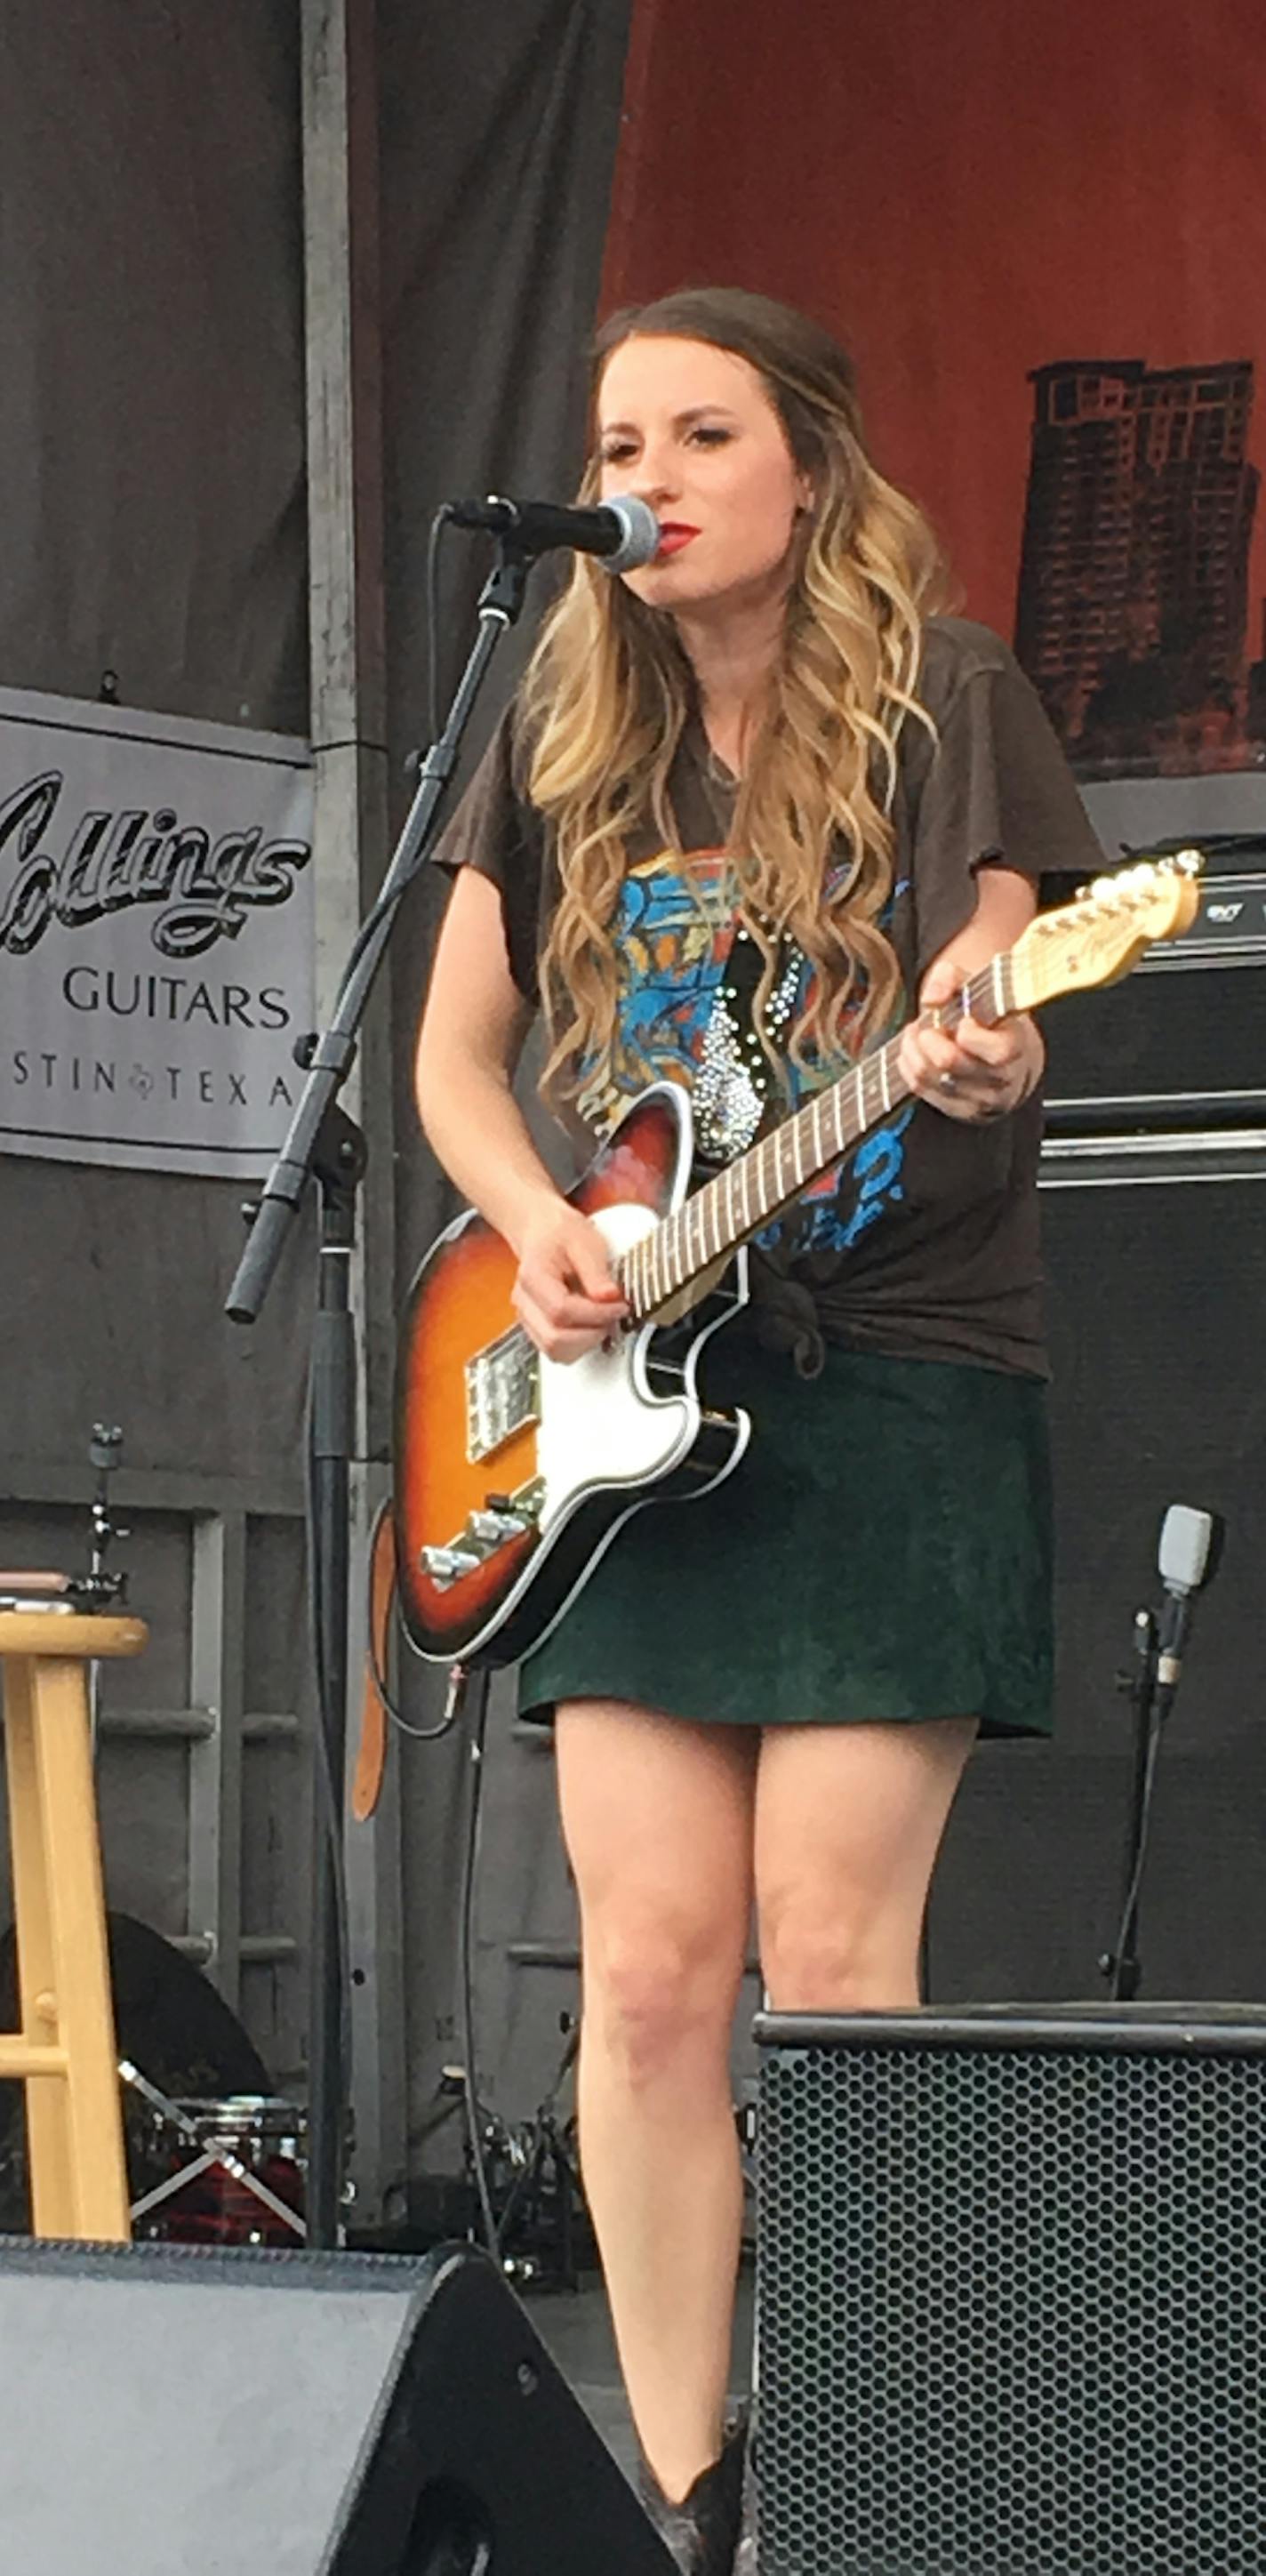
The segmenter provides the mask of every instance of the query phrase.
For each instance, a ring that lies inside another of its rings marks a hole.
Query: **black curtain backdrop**
[[[292,0],[172,0],[60,0],[54,9],[7,8],[0,19],[0,347],[0,467],[5,497],[5,542],[0,554],[0,681],[92,698],[110,667],[123,704],[302,734],[307,731],[302,303],[297,10]]]
[[[430,518],[441,499],[496,490],[522,495],[567,496],[581,468],[586,350],[596,309],[621,98],[629,10],[620,0],[465,0],[460,10],[420,10],[409,0],[383,0],[380,27],[387,510],[389,729],[397,813],[406,799],[405,755],[426,737],[425,559]],[[410,906],[392,954],[398,1134],[416,1136],[409,1046],[443,889],[431,883]],[[438,679],[445,704],[471,640],[474,598],[492,555],[486,540],[451,534],[445,541]],[[448,1202],[422,1147],[401,1154],[398,1208],[402,1287]],[[465,775],[522,667],[551,574],[536,570],[523,623],[504,647],[471,732]]]

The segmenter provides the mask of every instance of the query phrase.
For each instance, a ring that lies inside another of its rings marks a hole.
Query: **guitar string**
[[[896,1072],[900,1032],[825,1091],[817,1092],[797,1113],[715,1175],[612,1265],[628,1300],[633,1322],[642,1321],[790,1203],[811,1177],[844,1153],[876,1120],[909,1095],[910,1087]],[[969,1011],[978,1018],[1006,1016],[1011,984],[1009,959],[1003,952],[928,1015],[934,1026],[950,1030]],[[824,1111],[830,1112],[836,1133],[824,1142],[820,1126]],[[793,1176],[789,1183],[783,1171],[784,1138],[790,1146]],[[742,1199],[742,1221],[736,1224],[733,1203],[736,1176]],[[691,1246],[691,1224],[700,1229],[703,1257]],[[708,1217],[712,1218],[715,1248],[708,1252]]]

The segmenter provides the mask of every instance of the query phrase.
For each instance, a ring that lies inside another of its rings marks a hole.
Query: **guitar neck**
[[[793,1116],[715,1174],[618,1261],[615,1270],[636,1321],[644,1320],[687,1290],[769,1222],[910,1094],[911,1088],[899,1070],[899,1033],[869,1054],[835,1084],[813,1095]],[[927,1015],[935,1025],[950,1030],[966,1015],[991,1025],[1015,1008],[1009,955],[996,957],[954,996]]]

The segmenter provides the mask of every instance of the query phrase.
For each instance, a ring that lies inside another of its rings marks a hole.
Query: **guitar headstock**
[[[1198,911],[1201,852],[1191,849],[1158,860],[1138,862],[1097,880],[1071,904],[1037,915],[1011,951],[1010,966],[1014,1010],[1028,1010],[1063,992],[1105,985],[1126,975],[1149,946],[1176,938],[1189,928]]]

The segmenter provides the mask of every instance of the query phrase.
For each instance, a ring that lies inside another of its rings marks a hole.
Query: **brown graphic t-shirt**
[[[1042,1111],[1036,1094],[1009,1118],[977,1125],[950,1119],[926,1103],[901,1103],[754,1242],[752,1293],[762,1336],[807,1357],[818,1337],[904,1356],[967,1361],[1025,1374],[1044,1375],[1036,1182]],[[800,1065],[783,1052],[781,1099],[748,1043],[753,975],[744,971],[738,878],[726,846],[734,793],[717,776],[700,726],[685,731],[669,783],[679,848],[666,850],[647,829],[630,840],[627,869],[611,930],[618,966],[617,1031],[607,1057],[575,1067],[580,1116],[600,1136],[649,1081],[675,1080],[691,1092],[701,1160],[715,1166],[848,1067],[850,1016],[839,1055]],[[880,924],[897,952],[908,1013],[926,968],[973,913],[977,867],[999,863],[1035,878],[1044,870],[1096,872],[1103,857],[1037,696],[1000,639],[968,621],[935,618],[927,624],[919,692],[937,733],[907,717],[898,746],[893,892]],[[514,978],[529,1002],[539,1002],[539,964],[559,890],[550,831],[525,794],[525,756],[511,708],[443,838],[443,863],[474,865],[500,889]],[[812,996],[813,967],[790,940],[777,957],[765,1026],[784,1047]]]

